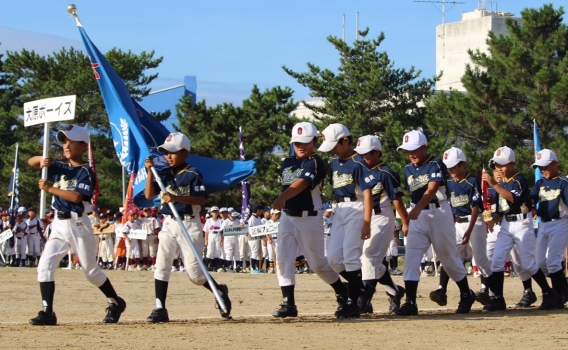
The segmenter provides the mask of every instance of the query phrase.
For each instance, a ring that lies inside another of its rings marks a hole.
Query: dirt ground
[[[153,273],[145,271],[137,272],[109,271],[108,275],[119,293],[127,302],[127,308],[117,325],[102,325],[101,321],[105,315],[106,299],[98,289],[88,283],[80,270],[59,270],[56,275],[55,309],[59,325],[51,327],[37,327],[28,324],[28,319],[35,316],[41,308],[41,304],[35,269],[25,268],[0,268],[0,274],[3,317],[0,323],[0,349],[48,348],[109,349],[320,349],[328,348],[339,349],[403,348],[438,349],[442,348],[481,349],[487,348],[546,349],[566,348],[568,341],[568,310],[540,311],[534,307],[523,310],[511,308],[521,297],[522,286],[519,278],[507,278],[505,298],[511,306],[506,312],[484,313],[477,302],[469,315],[454,315],[458,300],[458,291],[454,284],[450,284],[448,307],[439,307],[428,299],[428,293],[437,287],[437,277],[423,278],[419,286],[418,305],[420,309],[419,316],[405,318],[389,315],[387,297],[381,292],[375,295],[374,302],[375,314],[355,320],[338,320],[333,317],[335,302],[333,291],[314,275],[297,275],[296,300],[300,317],[291,319],[276,319],[270,315],[279,305],[281,298],[275,275],[263,275],[212,273],[217,282],[229,284],[233,320],[223,320],[215,308],[213,295],[203,288],[192,285],[184,273],[174,273],[170,282],[167,304],[171,321],[167,324],[148,324],[144,321],[154,307]],[[470,285],[476,291],[479,287],[479,279],[470,278]],[[395,276],[396,283],[402,284],[402,277]]]

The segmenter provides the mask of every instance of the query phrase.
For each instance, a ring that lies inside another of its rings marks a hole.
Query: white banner
[[[71,95],[67,96],[63,96],[44,99],[24,103],[23,113],[24,115],[24,125],[25,127],[33,125],[41,124],[66,120],[73,120],[75,115],[76,95]]]
[[[260,226],[249,227],[249,233],[251,237],[260,237],[264,236],[268,234],[276,234],[278,231],[278,227],[279,223],[277,222],[275,223],[270,223]]]
[[[8,229],[1,233],[0,234],[0,243],[2,243],[6,241],[13,236],[11,229]]]
[[[236,236],[247,235],[248,233],[248,229],[245,225],[245,227],[236,226],[234,227],[224,227],[223,229],[223,233],[225,237],[230,236]]]
[[[135,230],[130,230],[129,234],[128,232],[128,237],[131,239],[146,240],[147,236],[147,234],[146,230],[140,229],[133,229]]]

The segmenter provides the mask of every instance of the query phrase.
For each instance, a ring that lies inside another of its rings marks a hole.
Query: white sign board
[[[147,236],[147,234],[146,230],[140,229],[133,229],[135,230],[130,230],[129,234],[128,232],[128,237],[131,239],[146,240]]]
[[[73,120],[75,115],[76,95],[71,95],[67,96],[62,96],[27,102],[24,105],[23,113],[24,117],[24,125],[25,127],[33,125],[41,124],[66,120]]]
[[[8,229],[1,233],[0,234],[0,243],[2,243],[6,241],[13,236],[11,229]]]
[[[277,222],[275,223],[269,223],[264,225],[258,226],[249,227],[249,232],[250,236],[254,238],[257,237],[262,237],[268,234],[276,234],[278,231],[278,227],[279,223]]]
[[[236,236],[247,235],[248,233],[248,227],[244,226],[246,227],[234,226],[236,227],[224,227],[223,229],[223,233],[225,237],[230,236]]]

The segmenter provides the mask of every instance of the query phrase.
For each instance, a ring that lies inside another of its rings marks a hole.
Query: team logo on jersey
[[[468,196],[467,194],[459,195],[455,195],[455,193],[453,192],[451,192],[450,202],[451,202],[452,207],[457,207],[466,206],[469,202]]]
[[[303,130],[300,126],[297,130],[297,134],[300,135],[302,135],[303,131]]]
[[[347,186],[353,183],[353,179],[352,174],[338,174],[338,170],[333,173],[333,188],[339,188]]]
[[[382,182],[378,182],[373,188],[372,190],[372,194],[375,195],[382,193],[384,191],[384,187]]]
[[[55,182],[53,185],[54,187],[59,188],[63,190],[73,190],[76,188],[77,184],[77,179],[66,180],[65,175],[62,175],[59,181]]]
[[[410,190],[410,192],[413,192],[423,187],[428,186],[429,181],[429,177],[428,174],[422,174],[424,175],[419,175],[415,177],[413,176],[415,175],[410,175],[407,179],[408,186]]]
[[[372,175],[368,175],[370,176],[364,178],[365,183],[368,183],[375,179],[374,175],[370,174]]]
[[[510,209],[510,207],[506,199],[505,199],[501,196],[499,196],[499,205],[500,211],[504,212]]]
[[[404,143],[408,143],[409,141],[409,135],[405,135],[404,142]]]
[[[282,172],[282,179],[281,181],[282,185],[287,186],[285,185],[290,185],[296,181],[300,176],[302,174],[303,170],[302,168],[297,168],[299,169],[292,170],[292,167],[286,167]]]
[[[539,202],[550,201],[557,199],[561,193],[561,189],[553,189],[547,190],[542,187],[541,186],[539,193]]]

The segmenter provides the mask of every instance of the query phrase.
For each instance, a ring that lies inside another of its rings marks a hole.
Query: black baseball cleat
[[[436,302],[438,305],[443,306],[447,305],[447,294],[442,289],[439,289],[432,291],[429,296],[431,301]]]
[[[232,308],[231,301],[228,294],[229,293],[227,284],[219,284],[219,286],[218,290],[225,305],[227,312],[224,312],[220,306],[218,302],[216,302],[216,306],[219,310],[222,317],[225,318],[229,318],[230,316],[231,310]]]
[[[37,316],[29,320],[30,325],[38,325],[42,326],[49,325],[57,325],[57,320],[56,315],[53,311],[50,315],[44,311],[40,311]]]
[[[552,288],[549,292],[545,293],[543,293],[542,299],[542,303],[539,307],[540,310],[548,310],[553,309],[564,308],[564,304],[562,302],[560,297],[557,292],[553,289]]]
[[[483,288],[478,292],[475,293],[475,300],[480,303],[480,304],[485,305],[489,302],[490,297],[489,293],[487,289]]]
[[[153,310],[150,316],[146,319],[147,322],[152,323],[162,323],[169,322],[169,317],[167,309],[163,308],[157,308]]]
[[[456,310],[456,314],[466,314],[470,312],[472,306],[475,301],[475,293],[471,290],[470,289],[468,293],[464,293],[460,295],[460,300],[458,306]]]
[[[355,302],[354,303],[351,299],[347,299],[347,303],[346,301],[334,314],[338,319],[355,318],[360,318],[360,313],[358,308]]]
[[[501,296],[492,296],[494,297],[490,297],[489,301],[485,306],[484,304],[483,310],[488,311],[502,311],[506,310],[506,303],[503,297]]]
[[[360,313],[363,314],[369,313],[369,314],[373,313],[373,309],[371,301],[375,291],[375,289],[372,285],[368,284],[364,287],[364,288],[363,292],[362,292],[357,301],[357,306]]]
[[[109,305],[106,309],[107,313],[106,317],[103,319],[102,323],[107,324],[116,323],[119,321],[121,314],[125,311],[126,307],[126,303],[122,298],[118,297],[116,301],[117,301],[117,304],[111,303],[109,303]]]
[[[275,317],[281,318],[290,317],[297,317],[298,315],[297,307],[294,305],[290,305],[286,302],[284,302],[280,305],[280,309],[274,311],[272,315]]]
[[[417,304],[415,303],[406,302],[399,307],[394,310],[394,313],[399,316],[409,316],[418,315],[418,311]]]
[[[514,306],[517,308],[529,307],[534,303],[538,300],[537,299],[536,294],[532,291],[524,291],[521,300]]]
[[[387,293],[386,293],[389,298],[389,312],[395,312],[395,310],[401,306],[401,301],[405,294],[405,289],[401,286],[397,286],[398,292],[397,290],[396,296],[393,296]]]

